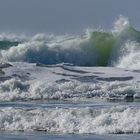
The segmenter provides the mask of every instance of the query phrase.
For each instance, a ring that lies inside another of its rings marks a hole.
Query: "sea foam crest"
[[[120,15],[118,19],[114,22],[114,26],[112,32],[115,33],[120,33],[125,29],[129,27],[130,25],[129,19],[125,17],[122,15]]]
[[[13,101],[24,100],[22,101],[29,100],[79,100],[87,100],[87,101],[93,98],[115,99],[118,100],[125,100],[125,98],[129,97],[133,99],[138,97],[137,96],[138,92],[137,92],[140,88],[139,84],[138,84],[134,82],[122,82],[116,81],[108,83],[83,83],[76,81],[66,81],[61,83],[57,82],[51,82],[53,83],[37,81],[33,82],[28,81],[22,82],[24,81],[17,79],[13,78],[11,79],[6,81],[2,83],[0,83],[0,100],[3,101]]]

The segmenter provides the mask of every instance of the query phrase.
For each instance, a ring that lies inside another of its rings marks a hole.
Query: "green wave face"
[[[94,47],[97,52],[98,56],[97,63],[98,66],[106,66],[108,63],[108,61],[112,52],[112,50],[115,44],[115,40],[114,36],[110,33],[100,32],[93,32],[92,35],[91,40],[90,40]]]
[[[96,62],[96,66],[106,66],[108,65],[110,61],[117,61],[120,54],[122,48],[127,41],[134,41],[140,43],[140,32],[134,29],[134,28],[130,26],[126,28],[118,34],[117,35],[110,32],[93,32],[89,41],[90,41],[91,47],[95,49],[93,50],[96,51],[98,55]],[[115,55],[117,54],[117,56],[115,59]]]

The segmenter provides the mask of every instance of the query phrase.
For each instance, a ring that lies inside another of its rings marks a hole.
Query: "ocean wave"
[[[120,18],[116,21],[112,30],[108,32],[104,31],[90,31],[81,36],[53,36],[54,35],[49,36],[44,34],[39,34],[25,40],[21,42],[10,42],[6,41],[0,43],[0,49],[1,47],[0,56],[1,60],[6,61],[18,62],[16,61],[24,62],[36,63],[51,64],[55,64],[64,62],[65,63],[69,63],[80,66],[110,66],[127,67],[131,67],[130,64],[134,64],[139,53],[140,47],[139,48],[140,38],[140,32],[134,29],[130,24],[127,18],[120,16]],[[126,64],[127,63],[124,59],[125,56],[129,57],[129,62],[131,63]],[[137,45],[136,55],[134,49]],[[140,63],[137,61],[137,66]]]
[[[63,100],[80,101],[87,101],[91,99],[95,99],[99,98],[103,99],[120,101],[120,100],[124,101],[131,100],[139,100],[139,92],[140,88],[139,84],[131,81],[132,82],[123,82],[117,81],[106,83],[92,83],[86,82],[88,83],[83,83],[76,81],[62,80],[59,82],[44,82],[38,81],[33,82],[23,81],[19,79],[12,78],[1,83],[0,84],[0,100],[3,101],[19,101],[40,100]]]

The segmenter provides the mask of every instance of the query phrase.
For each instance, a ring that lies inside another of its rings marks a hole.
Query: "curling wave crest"
[[[84,35],[80,36],[67,36],[69,35],[61,36],[55,36],[51,35],[51,36],[40,34],[36,35],[31,38],[25,39],[15,42],[10,42],[7,40],[2,40],[0,43],[0,56],[2,61],[8,61],[17,62],[15,61],[41,63],[46,64],[69,63],[80,66],[109,66],[130,67],[131,63],[133,68],[139,66],[139,55],[140,49],[139,45],[140,41],[140,32],[134,29],[130,24],[127,18],[121,16],[114,24],[114,28],[109,32],[96,30],[97,31],[87,31]],[[127,62],[125,57],[123,56],[127,56]]]

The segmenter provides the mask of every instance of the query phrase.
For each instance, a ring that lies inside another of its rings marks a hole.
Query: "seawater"
[[[4,34],[0,34],[0,120],[0,139],[70,139],[87,139],[104,140],[111,139],[118,140],[131,139],[138,140],[140,131],[140,107],[139,103],[140,99],[140,72],[139,68],[140,64],[140,43],[140,33],[131,26],[127,18],[121,16],[114,24],[114,28],[110,31],[97,30],[87,31],[84,35],[74,36],[65,35],[63,36],[58,36],[43,34],[38,34],[32,37],[23,37]]]

